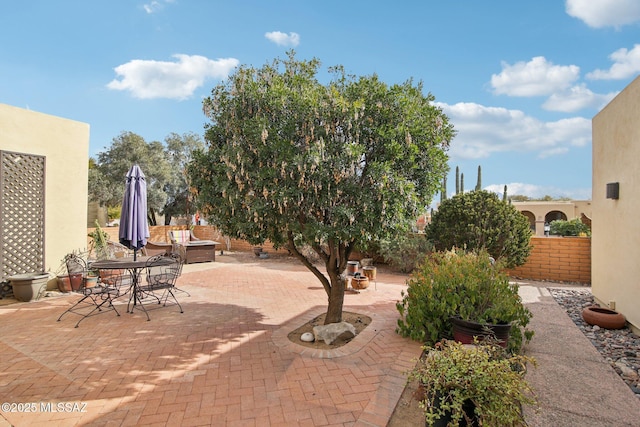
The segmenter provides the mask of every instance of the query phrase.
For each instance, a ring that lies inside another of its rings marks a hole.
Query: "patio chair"
[[[167,256],[163,255],[153,256],[147,260],[145,269],[146,271],[146,282],[139,284],[139,290],[142,296],[141,301],[143,304],[147,299],[152,298],[156,300],[158,304],[164,307],[168,305],[177,305],[183,314],[183,310],[174,293],[177,289],[175,285],[177,278],[181,275],[182,263],[178,254],[171,254]]]
[[[121,316],[113,304],[113,299],[120,295],[120,291],[123,275],[117,276],[113,276],[103,282],[96,278],[91,281],[88,272],[86,262],[80,257],[73,255],[66,260],[67,269],[71,280],[73,291],[82,295],[82,297],[70,307],[61,314],[57,320],[60,321],[68,313],[73,313],[81,317],[75,325],[76,329],[84,319],[113,310],[119,316]]]
[[[172,244],[163,242],[157,242],[147,241],[146,245],[142,248],[143,254],[147,256],[162,255],[167,255],[171,253],[173,248]]]
[[[180,277],[182,270],[184,263],[185,265],[186,259],[186,248],[182,246],[178,246],[180,247],[177,247],[175,252],[172,253],[172,256],[178,259],[180,263],[180,270],[178,276],[179,277]],[[185,294],[189,297],[191,296],[189,292],[186,291],[175,286],[175,290],[181,292]]]

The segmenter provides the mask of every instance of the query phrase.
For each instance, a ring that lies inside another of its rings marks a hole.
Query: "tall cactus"
[[[445,200],[447,197],[447,176],[445,175],[443,179],[443,183],[440,195],[440,200],[441,202]]]
[[[460,193],[464,193],[464,175],[463,172],[460,176]]]
[[[460,193],[460,177],[459,168],[460,167],[456,166],[456,189],[455,193],[456,195]]]
[[[503,200],[503,202],[506,202],[507,200],[507,185],[504,185]]]
[[[475,189],[477,191],[481,190],[482,187],[481,182],[482,179],[481,174],[481,166],[479,165],[478,167],[477,182]]]

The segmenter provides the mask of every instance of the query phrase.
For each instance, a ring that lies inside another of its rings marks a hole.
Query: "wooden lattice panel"
[[[2,280],[14,274],[44,271],[44,220],[45,198],[45,157],[28,154],[0,151],[0,242],[1,270],[0,275]]]

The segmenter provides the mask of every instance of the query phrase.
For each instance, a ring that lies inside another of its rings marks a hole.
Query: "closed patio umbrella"
[[[137,254],[137,250],[145,246],[150,235],[147,220],[147,192],[145,176],[138,165],[133,165],[127,174],[126,179],[126,186],[122,206],[119,233],[119,242],[134,251],[134,260],[136,260]]]

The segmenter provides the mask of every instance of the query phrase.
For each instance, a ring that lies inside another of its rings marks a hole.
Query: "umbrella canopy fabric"
[[[120,243],[134,250],[134,259],[138,249],[140,249],[145,246],[150,235],[147,220],[147,190],[145,176],[138,165],[133,165],[127,174],[126,179],[126,186],[123,199],[119,231],[119,239]]]

